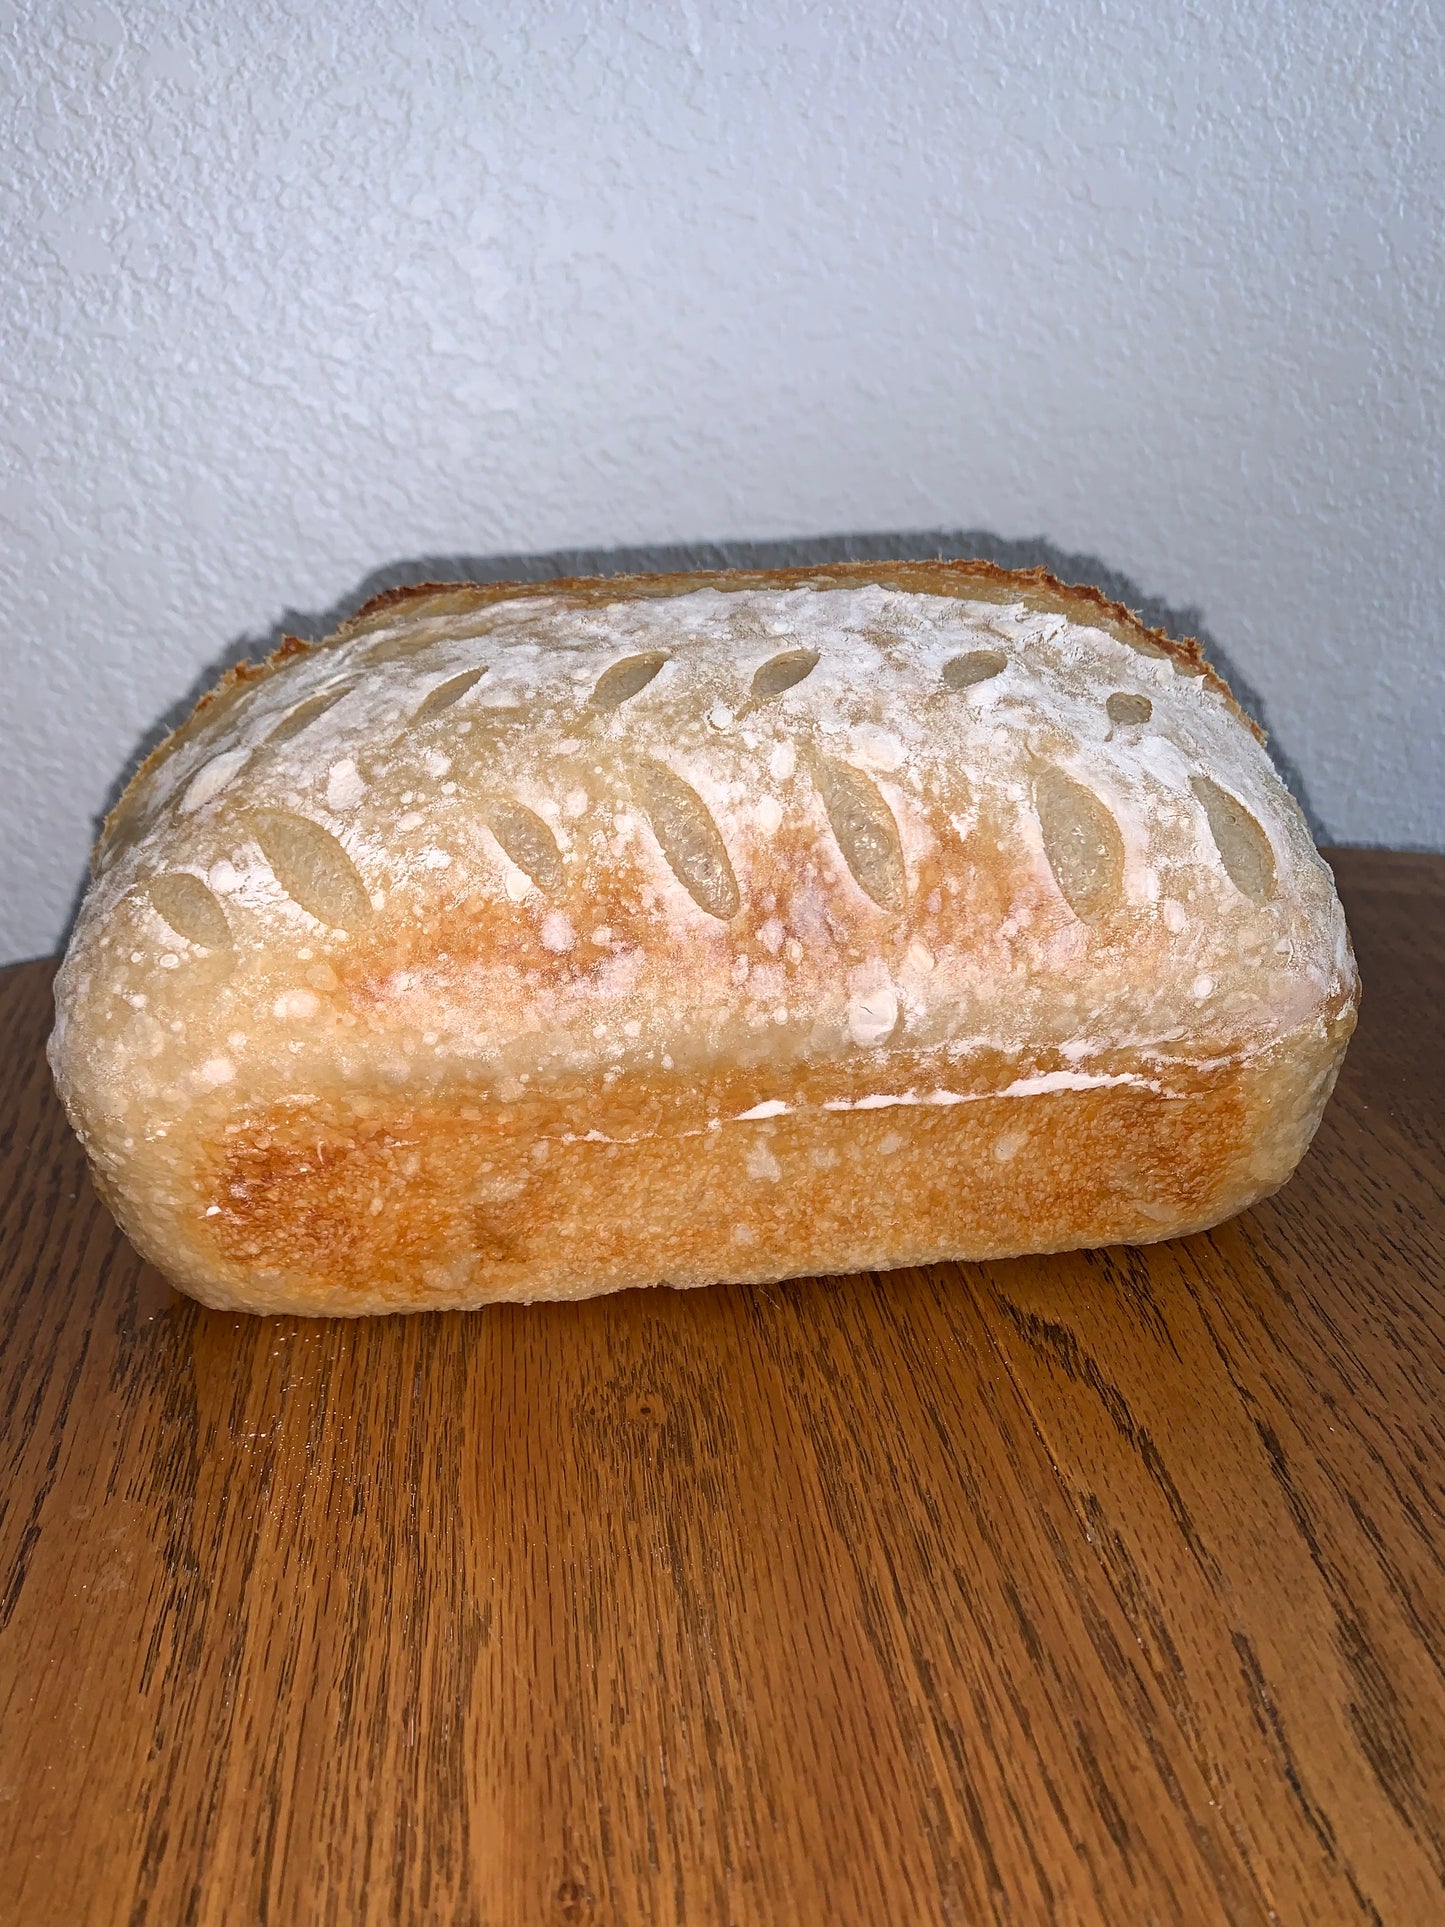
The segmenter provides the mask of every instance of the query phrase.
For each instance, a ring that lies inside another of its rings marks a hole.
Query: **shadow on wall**
[[[189,714],[196,700],[238,659],[261,660],[288,634],[317,642],[371,598],[389,588],[436,581],[545,581],[556,577],[695,570],[780,568],[843,561],[979,558],[1010,568],[1044,567],[1065,583],[1092,586],[1135,611],[1147,624],[1177,639],[1196,636],[1246,709],[1267,729],[1260,698],[1246,675],[1208,635],[1198,610],[1174,607],[1142,592],[1132,579],[1090,555],[1064,552],[1043,538],[1006,539],[982,530],[839,535],[793,539],[574,550],[504,555],[430,554],[389,563],[371,573],[352,592],[327,609],[314,612],[287,610],[265,635],[240,637],[199,674],[189,691],[147,731],[111,792],[95,831],[144,757]],[[1304,809],[1317,838],[1320,830],[1298,769],[1273,740],[1269,749],[1278,770]]]

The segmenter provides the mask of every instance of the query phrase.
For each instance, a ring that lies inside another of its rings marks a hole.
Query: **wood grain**
[[[1209,1235],[1146,1250],[403,1320],[326,1324],[215,1315],[175,1296],[130,1253],[91,1191],[43,1069],[50,967],[30,964],[0,976],[0,1923],[456,1923],[463,1927],[942,1923],[1428,1923],[1445,1919],[1445,1088],[1445,858],[1336,853],[1366,986],[1362,1025],[1314,1151],[1281,1196]]]

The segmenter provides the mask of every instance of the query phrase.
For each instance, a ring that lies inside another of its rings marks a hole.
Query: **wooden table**
[[[1366,988],[1362,1026],[1313,1152],[1283,1195],[1209,1235],[1162,1247],[748,1289],[636,1293],[586,1304],[346,1324],[255,1320],[198,1309],[139,1263],[93,1196],[43,1068],[50,966],[29,964],[0,976],[3,1357],[0,1390],[0,1924],[379,1923],[912,1927],[914,1923],[1432,1923],[1445,1921],[1445,858],[1337,853]]]

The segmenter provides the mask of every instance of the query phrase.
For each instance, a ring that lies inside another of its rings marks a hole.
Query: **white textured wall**
[[[545,6],[540,1],[148,0],[0,3],[3,702],[0,706],[0,956],[41,952],[59,940],[99,808],[137,740],[231,644],[346,597],[377,566],[410,556],[864,529],[987,528],[1098,555],[1168,602],[1193,606],[1256,691],[1326,833],[1344,841],[1445,843],[1442,432],[1445,47],[1438,5],[1051,0],[989,5],[744,0]]]

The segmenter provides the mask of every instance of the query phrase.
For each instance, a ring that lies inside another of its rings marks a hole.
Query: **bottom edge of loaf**
[[[176,1284],[209,1310],[264,1316],[347,1318],[408,1315],[431,1311],[473,1312],[496,1306],[565,1305],[628,1291],[694,1291],[724,1284],[746,1288],[818,1279],[838,1281],[949,1264],[1005,1262],[1012,1259],[1173,1241],[1203,1233],[1257,1204],[1281,1187],[1275,1183],[1190,1223],[1125,1238],[1069,1239],[1046,1246],[1035,1244],[994,1249],[934,1249],[882,1255],[859,1253],[828,1264],[813,1262],[749,1271],[735,1265],[724,1272],[706,1272],[690,1276],[643,1273],[633,1276],[609,1275],[599,1282],[583,1270],[566,1280],[549,1279],[534,1287],[527,1281],[483,1284],[442,1297],[425,1290],[410,1299],[348,1287],[309,1286],[289,1296],[283,1291],[270,1292],[257,1280],[234,1291],[203,1281]]]

